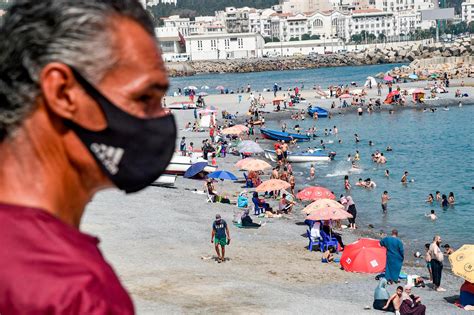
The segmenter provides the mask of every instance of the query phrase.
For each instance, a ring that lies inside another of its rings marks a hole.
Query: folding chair
[[[321,251],[324,252],[330,248],[328,247],[334,247],[336,251],[337,254],[338,252],[338,243],[337,239],[328,235],[322,230],[320,232],[322,240],[320,242],[321,246],[320,247]]]
[[[313,241],[311,237],[311,233],[309,229],[307,229],[307,234],[306,232],[309,241],[308,250],[311,251],[313,250],[313,246],[318,245],[316,246],[321,247],[321,243],[320,239]]]

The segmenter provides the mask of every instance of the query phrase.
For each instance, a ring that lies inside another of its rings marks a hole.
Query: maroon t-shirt
[[[113,270],[104,259],[98,247],[99,239],[82,233],[73,227],[66,224],[43,210],[12,205],[0,204],[0,315],[17,314],[134,314],[133,304],[129,296],[120,283]]]

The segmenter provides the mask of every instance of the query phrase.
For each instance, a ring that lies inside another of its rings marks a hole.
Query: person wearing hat
[[[216,214],[215,221],[213,222],[211,236],[211,243],[214,243],[216,252],[218,257],[217,260],[220,263],[225,261],[225,246],[231,241],[229,230],[226,221],[222,219],[220,214]],[[222,249],[219,249],[219,245],[220,247]]]

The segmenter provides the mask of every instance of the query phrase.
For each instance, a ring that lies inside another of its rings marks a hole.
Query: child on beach
[[[429,274],[429,281],[431,282],[432,280],[431,260],[432,259],[429,250],[430,245],[431,244],[427,243],[425,245],[425,256],[426,266],[428,270]]]

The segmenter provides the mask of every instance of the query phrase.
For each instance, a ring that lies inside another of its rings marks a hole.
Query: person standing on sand
[[[212,225],[211,239],[211,243],[214,243],[216,254],[217,252],[217,261],[220,263],[225,261],[225,246],[229,244],[231,239],[228,227],[226,221],[222,219],[220,214],[216,214],[215,220]]]
[[[385,276],[389,284],[398,283],[400,272],[403,264],[404,258],[404,249],[403,244],[398,237],[398,231],[394,228],[391,235],[384,238],[380,241],[380,245],[387,249]]]
[[[387,213],[388,205],[388,201],[391,199],[387,191],[384,191],[381,197],[381,204],[384,215],[385,214]]]
[[[444,255],[439,246],[441,243],[441,237],[438,235],[433,238],[433,242],[430,245],[429,249],[429,253],[431,257],[431,261],[430,265],[431,265],[432,274],[434,289],[439,292],[447,291],[439,285],[441,285],[441,281],[443,266]]]

